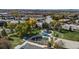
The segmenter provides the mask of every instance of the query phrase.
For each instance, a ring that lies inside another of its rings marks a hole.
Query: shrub
[[[4,37],[0,38],[0,49],[10,49],[11,48],[11,44],[8,39],[7,37]]]

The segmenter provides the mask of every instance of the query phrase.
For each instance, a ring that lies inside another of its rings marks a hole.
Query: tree
[[[4,25],[5,28],[7,28],[7,22],[5,22]]]
[[[59,20],[59,19],[55,19],[50,22],[50,23],[53,28],[53,30],[57,30],[60,31],[62,27],[61,28],[61,24],[64,23]]]
[[[34,18],[30,18],[28,19],[23,23],[18,24],[15,28],[16,30],[16,31],[20,37],[22,37],[26,34],[28,34],[32,35],[33,33],[33,29],[36,29],[34,27],[36,24],[36,20]]]
[[[28,28],[29,32],[28,30],[29,34],[32,34],[32,30],[36,28],[35,27],[37,22],[35,18],[28,18],[30,19],[26,20],[26,25],[28,25]]]
[[[18,24],[15,28],[16,31],[19,36],[21,37],[27,33],[28,29],[28,24],[27,26],[25,22],[24,24]]]
[[[1,33],[3,37],[6,36],[7,36],[7,34],[4,28]]]
[[[49,29],[49,24],[45,22],[46,23],[42,23],[44,24],[42,25],[44,29]]]
[[[16,24],[11,23],[7,23],[7,26],[11,31],[13,34],[13,29],[15,29],[16,25]]]
[[[36,25],[36,21],[37,22],[35,18],[28,18],[30,19],[26,20],[26,23],[30,26],[32,27]]]

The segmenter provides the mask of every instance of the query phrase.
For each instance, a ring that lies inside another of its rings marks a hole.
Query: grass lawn
[[[66,39],[77,41],[79,41],[79,32],[66,32],[68,33],[63,33],[63,38]]]
[[[13,40],[10,40],[11,44],[12,44],[12,48],[13,48],[18,45],[22,44],[24,42],[21,38],[17,37],[9,37]]]
[[[63,39],[68,39],[68,40],[79,41],[79,32],[76,32],[74,31],[73,33],[72,31],[62,30],[62,33],[59,33],[59,35],[62,34],[64,36],[62,37]],[[61,37],[60,37],[61,38]]]

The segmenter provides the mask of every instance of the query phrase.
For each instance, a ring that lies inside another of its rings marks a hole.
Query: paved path
[[[46,45],[42,45],[31,42],[27,41],[24,41],[26,42],[21,45],[22,46],[21,49],[43,49],[47,47]]]
[[[75,41],[68,40],[62,39],[61,39],[64,45],[62,46],[65,48],[75,49],[79,49],[79,42]]]
[[[25,49],[44,49],[48,47],[46,45],[42,45],[35,43],[27,41],[23,44],[22,43],[22,47]],[[75,41],[67,40],[63,39],[59,39],[62,40],[63,44],[64,49],[65,48],[72,49],[79,49],[79,42]]]

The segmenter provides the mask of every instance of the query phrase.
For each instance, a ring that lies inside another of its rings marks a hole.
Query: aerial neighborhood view
[[[0,9],[0,49],[79,49],[79,10],[77,9],[55,9],[57,10],[49,9],[50,10],[46,9]]]

